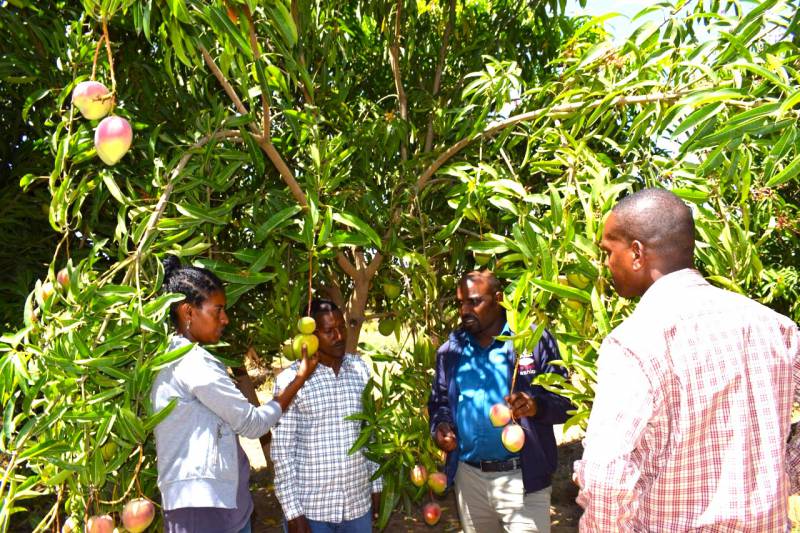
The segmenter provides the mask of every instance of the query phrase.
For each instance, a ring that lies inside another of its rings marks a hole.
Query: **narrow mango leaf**
[[[366,426],[361,432],[359,436],[349,450],[347,455],[351,455],[358,452],[361,448],[365,446],[372,436],[373,432],[372,428]]]
[[[699,106],[715,102],[737,99],[740,99],[746,96],[741,91],[732,89],[711,89],[695,92],[679,101],[678,105],[688,105]]]
[[[397,489],[397,482],[394,476],[389,476],[384,480],[383,491],[381,501],[381,507],[376,525],[378,529],[383,529],[388,522],[394,509],[399,501],[400,495],[399,491]]]
[[[170,364],[174,361],[180,358],[191,350],[195,345],[190,343],[179,347],[173,350],[153,358],[149,363],[151,370],[156,371]]]
[[[235,44],[248,60],[252,58],[252,50],[247,40],[238,27],[234,25],[227,15],[226,11],[221,8],[213,7],[209,5],[205,8],[205,13],[211,25],[216,33],[222,35],[227,35]]]
[[[176,302],[181,301],[186,297],[182,294],[165,294],[158,297],[154,300],[144,305],[142,309],[142,313],[152,318],[160,319],[164,317],[171,305]]]
[[[173,398],[166,406],[146,419],[144,424],[144,428],[146,432],[150,432],[162,421],[170,414],[177,404],[177,399]]]
[[[797,155],[782,171],[770,178],[766,185],[768,187],[775,187],[787,182],[797,177],[798,173],[800,173],[800,155]]]
[[[50,457],[58,456],[70,449],[66,443],[49,440],[45,440],[23,450],[18,456],[19,460],[28,459],[32,459],[46,454]]]
[[[695,189],[683,188],[676,188],[671,190],[673,193],[682,199],[691,201],[695,203],[703,203],[709,198],[710,194],[709,192]]]
[[[381,239],[375,231],[361,219],[349,213],[342,212],[338,213],[333,213],[332,218],[335,221],[353,228],[369,239],[377,248],[381,249]]]
[[[302,210],[302,208],[298,205],[293,205],[293,206],[280,210],[269,218],[265,223],[258,227],[255,233],[255,242],[262,242],[270,233],[284,222]]]
[[[130,409],[123,407],[119,407],[119,426],[125,428],[131,437],[133,437],[133,442],[137,444],[143,443],[146,437],[143,423]]]
[[[555,295],[561,297],[580,301],[586,303],[591,303],[591,298],[590,294],[583,290],[553,282],[547,281],[543,279],[531,279],[531,283],[538,287]]]
[[[106,480],[106,476],[105,461],[101,452],[100,448],[96,448],[93,452],[91,467],[89,471],[92,483],[95,487],[103,487]]]
[[[434,235],[434,239],[439,240],[443,240],[453,235],[460,225],[464,217],[456,217]]]
[[[607,313],[600,294],[597,289],[597,287],[593,287],[591,295],[591,304],[593,313],[599,333],[603,336],[607,336],[611,329]]]
[[[252,273],[246,270],[244,270],[239,273],[222,272],[217,272],[218,277],[224,281],[231,283],[247,285],[257,285],[268,281],[274,278],[277,274],[269,272],[264,272]]]
[[[219,216],[214,216],[207,207],[188,205],[190,204],[182,204],[176,204],[176,208],[180,213],[189,218],[202,221],[208,223],[219,225],[224,225],[228,222],[227,218]]]
[[[292,48],[296,45],[298,38],[297,29],[291,14],[285,5],[282,0],[278,0],[273,3],[269,4],[267,8],[272,20],[278,28],[280,33],[288,48]]]
[[[128,200],[119,188],[113,178],[108,172],[104,172],[102,178],[105,185],[109,192],[120,204],[125,205],[129,204]]]

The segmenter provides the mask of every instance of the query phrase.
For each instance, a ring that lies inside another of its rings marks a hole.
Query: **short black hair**
[[[317,317],[321,314],[332,313],[340,310],[336,303],[329,299],[318,298],[314,298],[311,303],[308,315],[317,320]]]
[[[464,273],[459,280],[458,286],[460,286],[467,281],[481,281],[487,283],[492,294],[502,291],[502,287],[500,282],[493,272],[487,269],[475,270]]]
[[[205,268],[190,266],[183,266],[176,256],[167,254],[162,261],[164,269],[164,279],[162,287],[162,291],[166,293],[179,293],[185,296],[185,301],[195,306],[201,304],[216,292],[224,292],[223,283],[214,273]],[[170,316],[173,322],[177,324],[177,305],[181,302],[174,302],[170,309]]]
[[[637,240],[666,259],[679,263],[692,263],[695,240],[695,227],[691,209],[675,194],[664,189],[646,188],[622,198],[612,210],[616,217],[616,222],[622,234],[617,236],[629,241]]]

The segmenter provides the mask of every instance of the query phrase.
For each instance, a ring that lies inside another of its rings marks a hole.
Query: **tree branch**
[[[288,166],[282,158],[272,142],[267,138],[259,136],[254,138],[279,172],[284,181],[289,188],[296,201],[304,208],[308,205],[306,195],[299,185]]]
[[[255,24],[249,6],[245,3],[242,8],[245,15],[248,21],[249,28],[248,32],[251,49],[253,53],[254,62],[260,61],[260,48],[258,45],[255,30]],[[262,107],[262,134],[264,138],[271,139],[271,126],[270,107],[267,94],[266,93],[267,87],[262,87],[261,95]]]
[[[173,170],[150,218],[133,256],[122,260],[120,264],[134,264],[126,272],[122,282],[123,286],[129,283],[134,273],[139,267],[146,247],[151,235],[155,231],[158,222],[163,214],[176,181],[190,159],[195,153],[196,149],[200,148],[212,140],[229,139],[242,139],[241,132],[233,130],[223,130],[202,138],[188,149]],[[108,314],[105,318],[95,339],[95,345],[101,340],[112,315]]]
[[[213,140],[230,139],[237,139],[241,140],[242,137],[240,132],[233,130],[224,130],[204,137],[190,147],[173,170],[153,212],[152,213],[135,253],[135,261],[140,262],[148,241],[164,211],[176,181],[180,174],[188,163],[191,157],[195,154],[195,150],[202,147],[209,142]],[[133,270],[129,270],[126,274],[124,284],[128,282],[132,274]]]
[[[400,118],[404,121],[407,121],[408,115],[408,109],[407,98],[403,87],[400,69],[400,35],[402,11],[403,0],[397,0],[394,39],[389,49],[390,55],[390,63],[397,93]],[[404,140],[401,144],[401,160],[406,161],[408,157],[406,142]]]
[[[367,267],[366,272],[366,276],[371,279],[377,272],[382,263],[384,257],[382,253],[378,252],[372,259]]]
[[[490,137],[508,127],[521,122],[533,120],[546,115],[562,115],[596,108],[605,103],[604,98],[588,102],[576,102],[544,108],[512,116],[506,119],[489,124],[483,131],[458,141],[444,152],[419,176],[415,189],[417,195],[425,187],[428,181],[442,165],[468,145],[479,139]],[[677,100],[691,91],[686,91],[663,93],[653,93],[645,95],[620,96],[607,103],[611,106],[618,107],[638,104]]]
[[[251,124],[251,131],[253,131],[254,138],[276,168],[292,194],[298,203],[303,207],[307,207],[307,202],[306,195],[300,187],[291,171],[271,141],[268,132],[261,131]],[[205,48],[201,46],[200,49],[203,55],[205,61],[237,108],[243,114],[249,113],[224,75],[216,65],[213,59]],[[269,113],[268,106],[264,112]]]
[[[291,14],[297,30],[297,45],[298,53],[297,60],[299,65],[304,69],[306,69],[306,65],[304,53],[300,20],[298,3],[297,0],[291,0]],[[301,76],[300,83],[300,89],[306,102],[313,106],[314,104],[313,98],[305,84],[304,78]]]
[[[245,116],[250,113],[241,101],[233,88],[227,80],[222,72],[217,66],[207,50],[200,44],[200,50],[206,63],[214,75],[218,80],[238,111]]]
[[[434,77],[432,92],[432,98],[435,102],[440,90],[441,84],[441,80],[448,46],[451,33],[455,23],[456,0],[450,0],[449,7],[449,14],[448,19],[443,36],[442,44],[440,48],[438,62]],[[433,127],[435,109],[433,109],[430,114],[428,121],[426,136],[424,147],[424,152],[427,153],[432,149],[434,132]]]
[[[337,263],[348,276],[355,280],[358,276],[358,272],[354,266],[347,258],[342,251],[337,253],[336,258]]]

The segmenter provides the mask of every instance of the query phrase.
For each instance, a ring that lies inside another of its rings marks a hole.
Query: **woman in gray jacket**
[[[303,357],[296,379],[269,403],[255,408],[239,391],[222,363],[201,346],[218,343],[228,320],[225,310],[226,298],[221,280],[207,269],[181,265],[175,256],[166,256],[163,291],[183,294],[185,299],[172,305],[171,316],[176,332],[170,340],[169,351],[193,343],[188,353],[159,371],[151,392],[152,407],[157,411],[174,399],[178,400],[175,408],[155,429],[159,488],[162,495],[165,533],[249,533],[253,502],[249,490],[249,462],[238,441],[237,435],[255,439],[266,433],[278,420],[317,365],[317,357]]]

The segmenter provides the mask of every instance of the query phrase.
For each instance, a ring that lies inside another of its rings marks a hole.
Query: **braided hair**
[[[180,261],[175,255],[166,255],[162,261],[164,269],[164,279],[161,291],[168,293],[179,293],[185,295],[185,301],[195,306],[202,304],[212,294],[219,291],[224,292],[222,281],[212,272],[205,268],[190,266],[182,266]],[[170,309],[170,314],[173,324],[177,325],[177,305],[182,302],[174,302]]]

